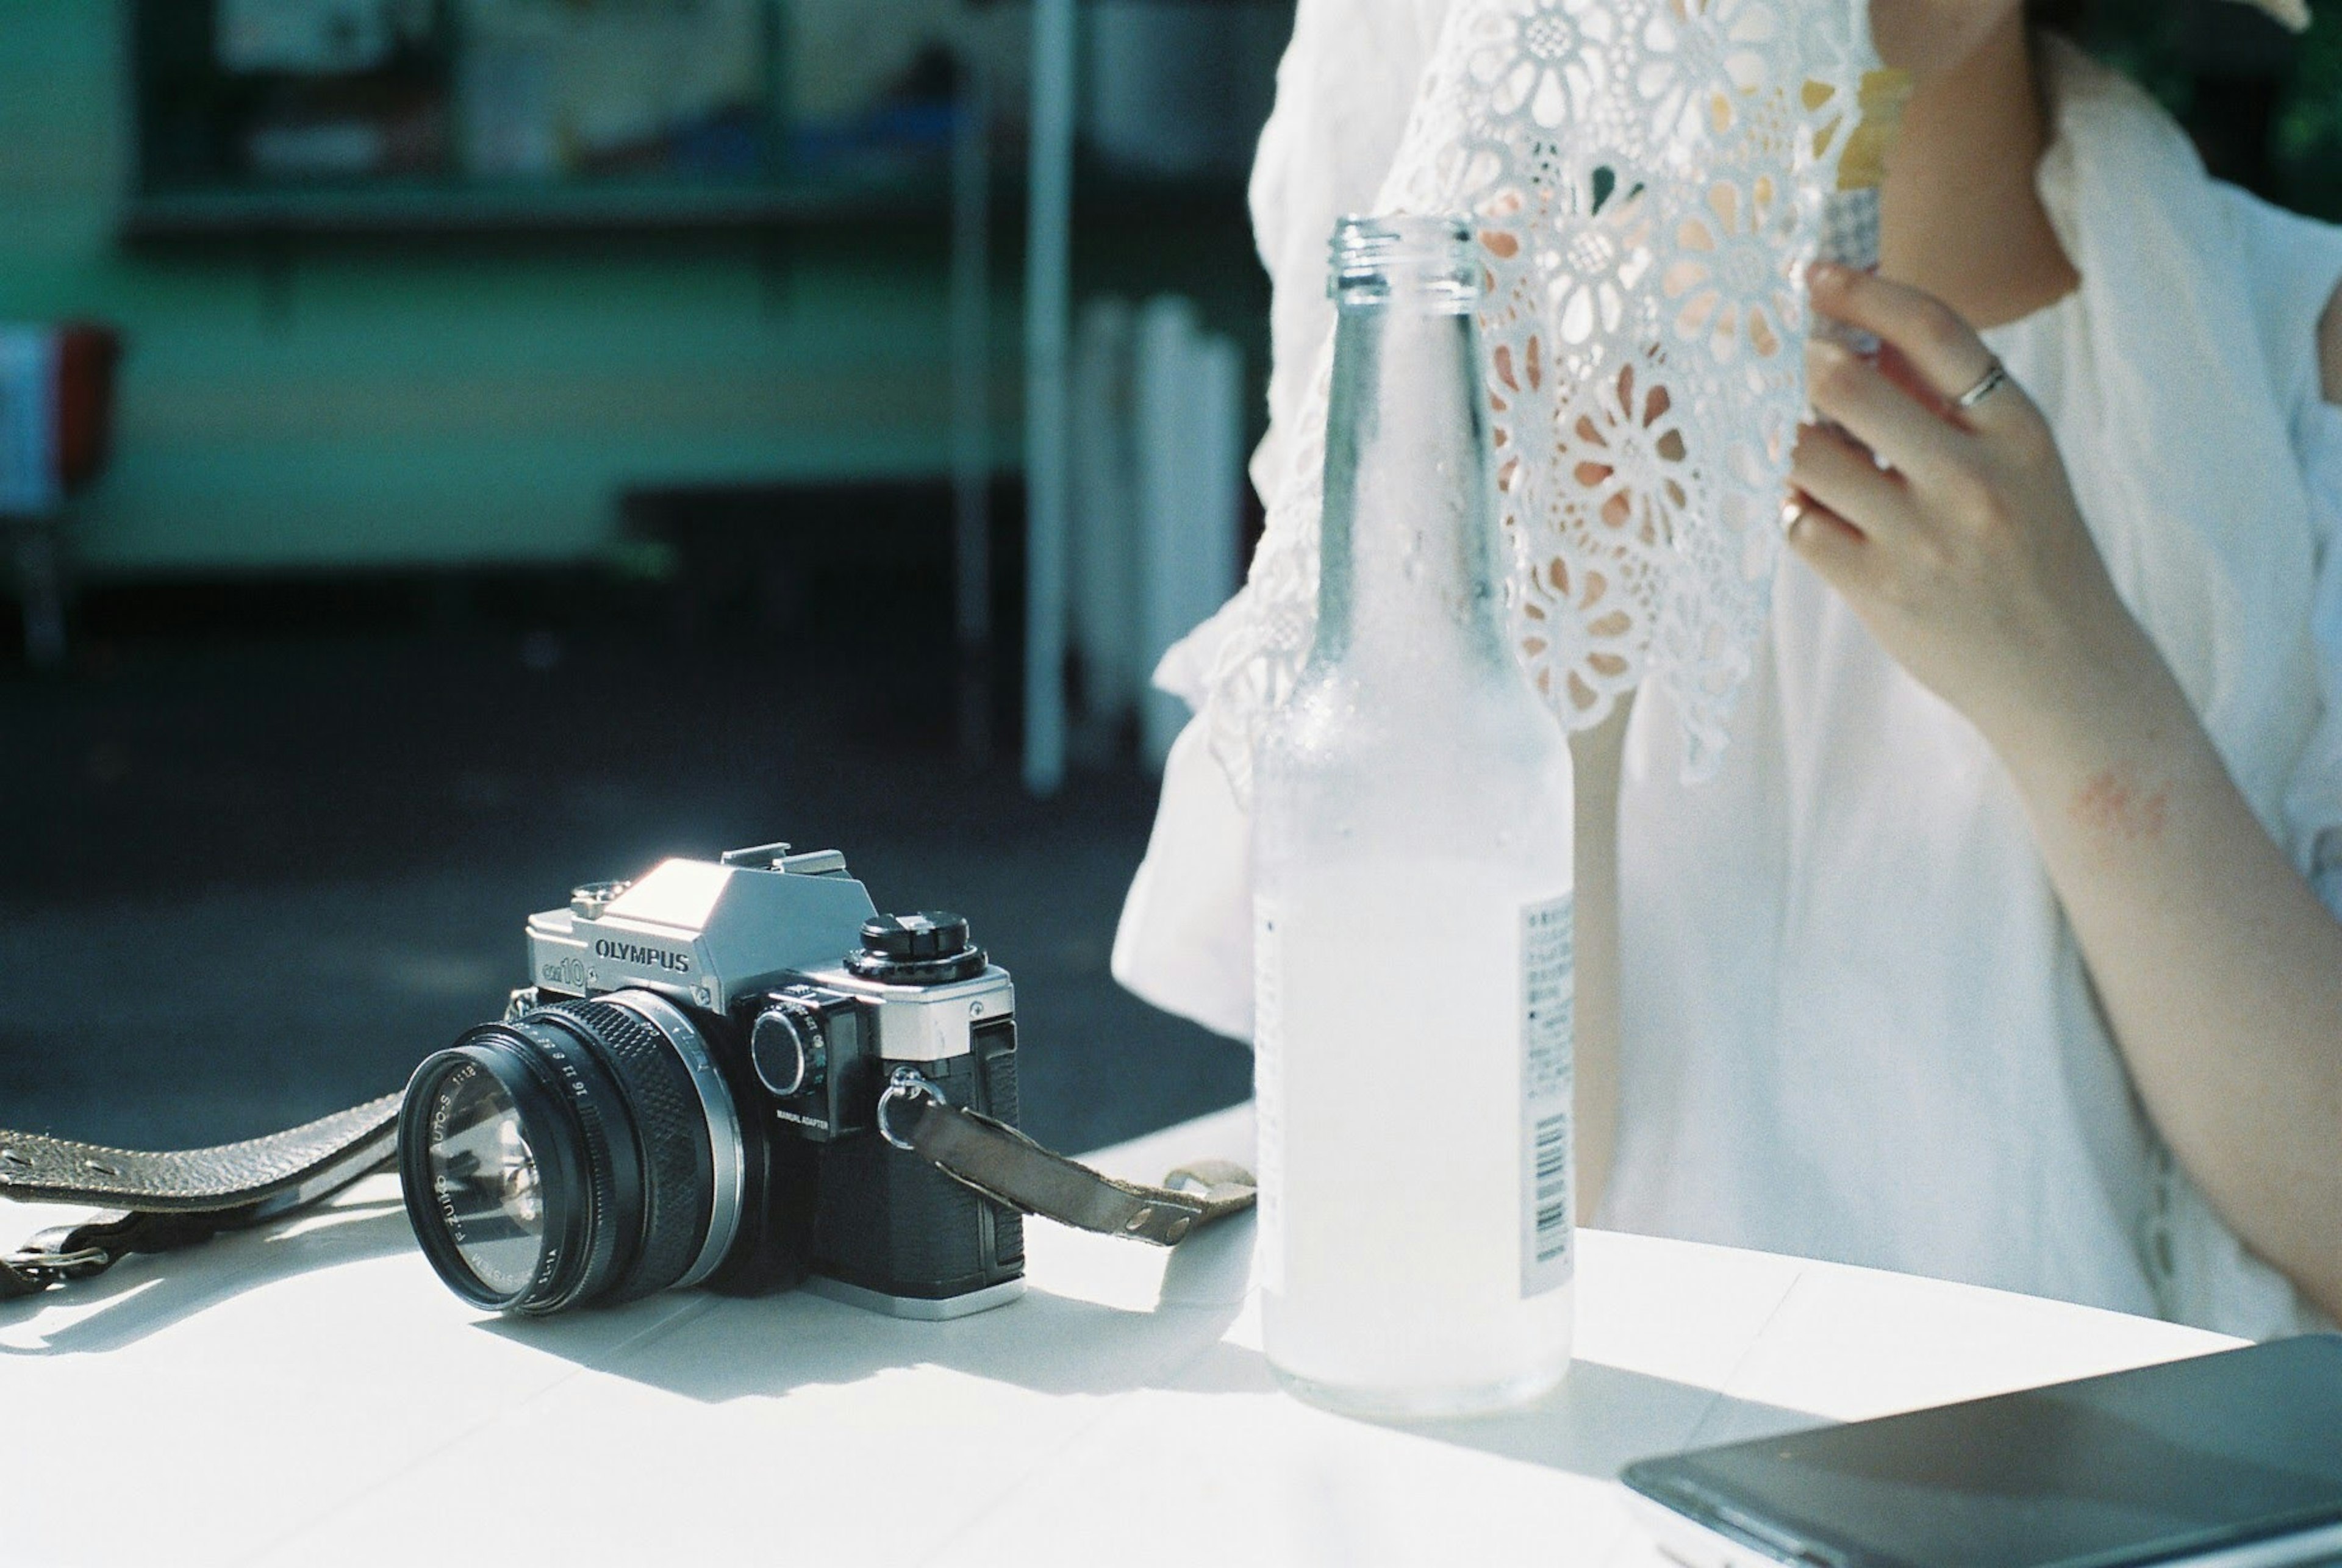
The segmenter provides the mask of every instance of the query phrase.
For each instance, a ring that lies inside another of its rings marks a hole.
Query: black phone
[[[1620,1477],[1664,1551],[1694,1568],[1790,1563],[1801,1568],[2127,1568],[2181,1563],[2241,1568],[2342,1562],[2342,1334],[2313,1334],[1941,1407],[1631,1463]]]

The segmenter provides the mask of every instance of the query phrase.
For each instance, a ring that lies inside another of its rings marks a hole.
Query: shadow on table
[[[680,1292],[613,1310],[530,1320],[481,1317],[475,1328],[597,1371],[711,1403],[873,1382],[911,1366],[935,1366],[1048,1394],[1110,1394],[1153,1387],[1185,1393],[1274,1394],[1277,1387],[1260,1353],[1224,1339],[1248,1290],[1252,1225],[1234,1222],[1199,1233],[1167,1256],[1152,1308],[1110,1305],[1035,1288],[1007,1307],[942,1323],[896,1320],[798,1291],[750,1299]],[[0,1356],[92,1353],[118,1348],[220,1303],[295,1273],[401,1253],[415,1243],[395,1197],[342,1204],[283,1233],[239,1234],[190,1254],[132,1257],[109,1273],[55,1294],[0,1303],[0,1325],[55,1309],[58,1320],[37,1348],[0,1344]],[[1411,1423],[1397,1431],[1605,1480],[1636,1458],[1695,1445],[1762,1436],[1813,1425],[1818,1418],[1596,1362],[1579,1361],[1556,1393],[1521,1413],[1466,1421]]]
[[[1248,1283],[1252,1227],[1229,1223],[1197,1233],[1165,1257],[1157,1299],[1150,1309],[1105,1304],[1035,1287],[1006,1306],[942,1323],[899,1320],[796,1290],[751,1299],[700,1294],[692,1310],[673,1313],[617,1347],[583,1314],[537,1321],[486,1320],[480,1329],[615,1375],[706,1403],[783,1396],[806,1389],[862,1383],[913,1366],[935,1366],[1052,1395],[1115,1393],[1165,1383],[1221,1338],[1243,1304]],[[1138,1244],[1095,1237],[1093,1244],[1120,1249]]]
[[[1634,1460],[1712,1443],[1755,1439],[1824,1424],[1825,1418],[1582,1358],[1574,1363],[1560,1387],[1530,1407],[1503,1414],[1456,1420],[1387,1423],[1389,1429],[1600,1480],[1610,1480]],[[1271,1393],[1277,1385],[1259,1353],[1222,1342],[1196,1359],[1176,1381],[1179,1390],[1199,1393]]]
[[[118,1349],[224,1301],[297,1273],[384,1256],[415,1247],[414,1236],[398,1197],[345,1203],[280,1231],[250,1233],[224,1238],[185,1253],[131,1254],[105,1273],[37,1295],[0,1302],[0,1324],[23,1323],[37,1314],[55,1314],[55,1323],[37,1348],[0,1344],[0,1356],[84,1354]]]
[[[1035,1288],[1008,1306],[953,1323],[904,1322],[796,1291],[749,1299],[674,1292],[608,1311],[591,1310],[544,1319],[477,1318],[475,1328],[595,1369],[710,1402],[782,1394],[804,1386],[858,1383],[900,1368],[932,1363],[1049,1393],[1106,1393],[1143,1386],[1159,1373],[1183,1366],[1224,1333],[1246,1293],[1251,1227],[1232,1223],[1200,1232],[1165,1258],[1154,1310],[1109,1306]],[[49,1293],[0,1303],[0,1326],[37,1322],[39,1345],[0,1344],[0,1357],[80,1354],[118,1349],[239,1295],[292,1275],[410,1251],[415,1245],[399,1198],[344,1201],[281,1231],[233,1234],[185,1253],[130,1256],[105,1273]],[[1137,1243],[1099,1238],[1094,1244],[1137,1251]]]
[[[1433,1438],[1502,1456],[1601,1479],[1610,1479],[1636,1460],[1693,1447],[1777,1435],[1826,1423],[1825,1418],[1599,1363],[1582,1361],[1574,1363],[1561,1388],[1532,1408],[1503,1415],[1414,1425],[1409,1429]]]
[[[1104,1395],[1151,1388],[1186,1394],[1282,1395],[1261,1353],[1224,1337],[1243,1305],[1249,1282],[1252,1226],[1236,1223],[1199,1233],[1170,1253],[1153,1310],[1133,1310],[1033,1289],[1010,1306],[942,1324],[894,1320],[799,1292],[751,1300],[707,1296],[614,1350],[584,1319],[484,1322],[483,1330],[575,1359],[597,1370],[708,1403],[862,1383],[912,1366],[932,1366],[1053,1395]],[[1396,1425],[1393,1430],[1606,1481],[1636,1458],[1707,1443],[1754,1438],[1814,1426],[1822,1418],[1616,1366],[1581,1359],[1555,1393],[1526,1410],[1500,1416]]]

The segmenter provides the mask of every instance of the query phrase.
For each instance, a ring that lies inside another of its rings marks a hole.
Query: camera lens
[[[402,1111],[399,1158],[408,1214],[427,1257],[458,1294],[495,1309],[540,1314],[593,1302],[616,1302],[703,1280],[722,1263],[738,1232],[746,1157],[730,1094],[699,1024],[681,1008],[649,992],[617,992],[589,1001],[560,1003],[474,1030],[417,1068]]]
[[[502,1294],[519,1292],[531,1281],[544,1249],[545,1211],[542,1174],[512,1098],[491,1076],[469,1067],[451,1078],[434,1118],[432,1140],[426,1150],[431,1191],[443,1196],[453,1245],[465,1265],[487,1287]]]

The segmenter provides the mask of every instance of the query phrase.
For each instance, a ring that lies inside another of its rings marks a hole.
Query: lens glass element
[[[485,1287],[499,1295],[514,1294],[529,1283],[539,1264],[545,1243],[545,1202],[540,1171],[512,1097],[488,1073],[467,1062],[439,1081],[429,1117],[426,1164],[433,1202],[459,1257]]]

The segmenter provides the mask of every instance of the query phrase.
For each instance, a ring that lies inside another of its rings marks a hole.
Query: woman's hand
[[[2158,655],[2119,599],[2079,513],[2047,424],[2023,388],[2008,381],[1964,411],[1952,405],[1997,363],[1976,334],[1952,309],[1925,294],[1837,265],[1813,267],[1810,296],[1818,314],[1875,334],[1886,346],[1877,365],[1818,335],[1808,349],[1809,395],[1817,412],[1837,425],[1807,425],[1800,434],[1784,523],[1789,545],[1843,595],[1880,643],[1912,674],[1967,716],[2014,767],[2033,749],[2078,739],[2077,727],[2137,708],[2136,699],[2168,684]]]
[[[1819,414],[1843,426],[1802,432],[1786,526],[1791,546],[1840,592],[1894,658],[1975,723],[2007,767],[2134,1083],[2161,1134],[2231,1224],[2327,1312],[2342,1318],[2342,1164],[2332,1157],[2342,1114],[2342,932],[2257,818],[2150,640],[2121,603],[2079,514],[2047,424],[2020,387],[2007,383],[1963,411],[1953,404],[1992,367],[1992,355],[1959,316],[1926,295],[1839,268],[1816,268],[1811,295],[1819,313],[1877,335],[1887,346],[1878,367],[1824,341],[1809,354],[1810,395]]]

